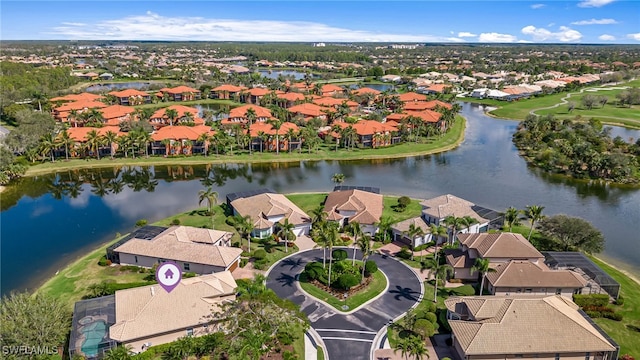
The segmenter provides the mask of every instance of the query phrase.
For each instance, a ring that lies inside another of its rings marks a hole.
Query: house
[[[99,110],[102,114],[104,124],[112,126],[118,126],[122,121],[126,121],[131,120],[135,112],[135,108],[128,106],[116,105],[112,105],[102,108]]]
[[[420,217],[416,217],[399,222],[391,226],[394,241],[397,241],[407,245],[412,249],[414,249],[419,246],[426,244],[433,240],[430,230],[430,226]],[[411,238],[408,232],[412,226],[421,230],[423,234]]]
[[[389,74],[390,75],[385,75],[380,78],[381,81],[386,82],[399,82],[402,80],[401,76],[397,75]]]
[[[326,114],[330,108],[325,107],[321,106],[311,103],[304,103],[297,105],[293,106],[287,109],[292,116],[297,117],[295,116],[301,117],[306,121],[307,121],[313,118],[318,118],[324,120],[327,118]]]
[[[433,84],[422,90],[427,94],[441,94],[446,93],[450,91],[451,87],[450,85],[440,84]]]
[[[468,228],[456,229],[457,232],[470,233],[487,232],[490,221],[480,216],[475,210],[479,208],[473,203],[450,194],[446,194],[431,199],[425,200],[420,203],[422,206],[422,217],[427,224],[444,225],[444,219],[450,216],[461,218],[467,216],[474,219],[478,222],[473,224]],[[449,234],[451,236],[456,234]]]
[[[253,109],[256,115],[255,122],[264,122],[273,118],[271,111],[269,109],[256,105],[250,104],[231,109],[229,113],[229,117],[221,120],[221,124],[224,125],[243,124],[248,122],[247,113],[248,109]]]
[[[82,145],[87,142],[89,133],[95,130],[98,135],[103,136],[109,132],[112,132],[119,136],[125,135],[126,133],[120,131],[119,126],[105,126],[97,128],[91,127],[72,127],[66,130],[70,138],[74,140],[76,144],[73,148],[69,149],[69,156],[78,156],[79,154],[84,152]],[[104,143],[97,149],[101,157],[106,156],[110,156],[112,151],[117,151],[118,147],[117,143],[110,144]],[[59,156],[64,156],[66,150],[62,146],[57,152]],[[87,150],[86,154],[90,156],[95,156],[92,150]]]
[[[410,102],[425,101],[426,101],[426,96],[422,94],[420,94],[413,92],[409,92],[398,95],[399,100],[404,103]]]
[[[66,102],[87,101],[99,101],[103,99],[103,96],[85,92],[78,94],[71,94],[63,96],[51,98],[49,102],[56,103]]]
[[[201,91],[187,86],[182,85],[172,88],[164,88],[160,90],[161,97],[167,97],[169,101],[187,101],[196,100],[201,98]]]
[[[587,284],[584,278],[575,272],[568,270],[551,270],[541,261],[533,262],[526,260],[512,260],[505,263],[499,263],[492,267],[496,271],[487,273],[486,278],[488,284],[487,288],[492,295],[510,295],[514,294],[533,295],[561,295],[571,299],[573,294],[579,294]]]
[[[371,94],[375,97],[381,94],[381,91],[372,88],[364,87],[352,91],[352,94],[355,96],[362,96],[366,94]]]
[[[257,194],[251,194],[246,196],[242,196],[236,193],[228,195],[228,198],[233,198],[234,200],[230,202],[234,215],[246,216],[250,217],[254,227],[252,233],[252,237],[267,238],[278,231],[278,223],[288,219],[289,223],[294,225],[293,233],[297,236],[308,235],[311,227],[311,218],[296,205],[283,195],[269,192],[264,192]]]
[[[240,95],[241,102],[244,102],[250,104],[260,104],[260,100],[265,96],[273,92],[272,90],[265,88],[261,88],[257,87],[242,91]]]
[[[211,98],[218,99],[234,99],[238,98],[240,93],[246,89],[246,87],[227,84],[222,85],[217,87],[211,90]]]
[[[277,100],[280,106],[284,108],[289,108],[297,104],[301,103],[305,101],[305,97],[303,94],[294,92],[289,92],[287,93],[277,94]]]
[[[145,92],[134,89],[125,89],[127,90],[109,92],[108,94],[116,97],[119,104],[125,106],[129,106],[145,104],[151,103],[151,95]]]
[[[208,150],[209,145],[207,141],[201,141],[204,133],[209,137],[215,135],[215,131],[211,130],[210,126],[203,125],[189,126],[179,125],[177,126],[164,126],[153,132],[151,136],[153,140],[151,144],[151,154],[156,155],[162,155],[166,156],[183,154],[188,155],[203,153]]]
[[[114,259],[121,264],[151,268],[155,265],[167,261],[175,261],[183,271],[199,274],[209,274],[226,270],[233,271],[239,264],[242,249],[229,246],[233,234],[229,232],[185,226],[172,226],[151,239],[132,238],[113,249]]]
[[[431,101],[424,101],[408,102],[404,104],[403,109],[405,111],[415,111],[434,110],[438,108],[452,109],[454,107],[449,103],[438,100],[433,100]]]
[[[331,84],[326,84],[321,86],[321,95],[324,97],[332,97],[338,95],[343,95],[345,92],[344,88],[340,86],[335,85]]]
[[[171,105],[171,106],[159,109],[152,114],[149,120],[150,123],[156,130],[164,126],[175,125],[183,123],[193,123],[197,125],[204,125],[204,120],[198,116],[199,112],[197,108],[180,105]],[[174,110],[176,114],[175,118],[170,118],[167,114],[167,110]]]
[[[358,137],[358,142],[365,147],[373,147],[373,148],[392,145],[400,142],[401,138],[397,135],[398,130],[395,126],[385,123],[377,122],[379,121],[361,119],[354,124],[351,124],[343,122],[335,122],[334,125],[344,128],[352,127],[355,131]]]
[[[373,235],[377,232],[378,228],[376,224],[379,222],[383,211],[383,197],[378,193],[357,189],[346,189],[342,190],[335,190],[328,194],[324,206],[324,212],[327,213],[327,220],[338,222],[341,228],[352,222],[356,222],[360,224],[363,233]]]
[[[333,107],[331,108],[337,109],[345,104],[349,109],[350,113],[354,111],[358,108],[359,104],[357,102],[346,99],[340,99],[332,97],[321,97],[323,98],[314,99],[312,102],[317,105],[328,108]]]
[[[618,358],[619,346],[583,312],[570,299],[559,296],[524,296],[494,297],[481,296],[461,297],[452,297],[445,300],[448,322],[452,331],[452,349],[458,359],[511,359],[524,358],[590,360],[614,360]]]
[[[88,100],[85,99],[81,100],[65,103],[52,109],[52,114],[55,120],[61,122],[70,122],[74,126],[84,126],[84,121],[78,115],[84,112],[94,109],[99,109],[107,107],[105,103],[95,100]],[[73,115],[75,111],[76,115]]]
[[[99,77],[102,80],[113,80],[114,76],[112,73],[105,72],[105,73],[100,74]]]
[[[220,305],[226,302],[235,300],[237,285],[230,271],[223,271],[217,273],[182,279],[170,293],[157,284],[129,289],[120,290],[115,293],[115,323],[108,328],[108,337],[122,346],[130,346],[133,353],[141,353],[149,347],[169,343],[187,336],[200,336],[216,332],[214,313],[220,310]]]
[[[289,151],[301,149],[302,140],[299,134],[299,129],[296,124],[289,122],[283,122],[277,133],[279,139],[276,141],[276,131],[270,123],[264,122],[256,122],[251,125],[248,131],[251,138],[251,146],[254,151],[276,151],[276,147],[279,145],[281,151]],[[293,136],[289,139],[292,130]]]

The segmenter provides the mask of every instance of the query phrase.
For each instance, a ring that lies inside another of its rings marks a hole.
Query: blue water
[[[299,80],[304,79],[306,73],[294,70],[259,70],[258,72],[261,76],[272,79],[276,79],[281,75],[286,76],[288,77],[293,76],[295,80]]]
[[[123,83],[115,83],[97,84],[89,86],[84,91],[91,92],[102,92],[118,90],[131,89],[138,89],[138,90],[146,88],[151,84],[147,82],[127,82]]]
[[[81,347],[81,351],[88,357],[95,357],[98,353],[99,345],[105,337],[107,333],[107,325],[105,321],[101,320],[97,320],[89,325],[82,329],[85,339]]]

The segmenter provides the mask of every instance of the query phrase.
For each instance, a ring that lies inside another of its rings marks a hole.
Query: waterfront
[[[521,208],[527,205],[538,204],[545,206],[545,214],[565,213],[587,219],[600,229],[607,239],[606,250],[602,257],[635,274],[640,274],[640,240],[632,224],[640,223],[640,189],[572,180],[565,177],[550,175],[529,167],[518,155],[510,139],[518,122],[494,119],[484,115],[482,108],[464,103],[462,115],[468,119],[465,141],[457,149],[436,155],[387,160],[298,162],[288,163],[197,166],[158,166],[145,169],[124,167],[111,169],[71,171],[25,179],[2,198],[2,293],[36,285],[74,258],[121,233],[131,230],[138,219],[145,218],[151,222],[198,206],[197,194],[204,186],[211,185],[219,192],[221,202],[229,192],[267,187],[279,192],[328,191],[332,188],[331,175],[338,172],[346,175],[345,185],[367,185],[379,187],[383,193],[425,198],[451,193],[487,207],[501,211],[510,206]],[[638,138],[638,132],[625,131],[624,135]],[[59,184],[65,184],[64,192]]]

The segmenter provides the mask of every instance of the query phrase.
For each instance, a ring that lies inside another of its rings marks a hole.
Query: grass
[[[632,330],[626,325],[634,325],[640,327],[640,284],[629,277],[622,272],[594,257],[589,257],[593,261],[612,277],[621,285],[621,294],[624,298],[624,306],[611,305],[615,310],[624,316],[623,320],[619,322],[603,318],[593,319],[597,324],[621,346],[620,355],[625,354],[630,354],[637,358],[640,356],[640,333]]]
[[[384,207],[382,216],[390,218],[392,223],[396,223],[404,220],[421,216],[422,211],[422,207],[420,204],[420,200],[412,199],[410,203],[403,212],[397,212],[394,210],[394,206],[397,205],[397,201],[399,197],[395,196],[383,196],[383,203]]]
[[[328,160],[358,160],[399,158],[430,154],[450,150],[458,146],[464,138],[465,119],[458,116],[449,132],[441,137],[430,138],[425,143],[404,143],[388,147],[372,149],[355,149],[351,150],[341,149],[336,151],[331,147],[324,147],[310,154],[306,151],[289,153],[283,152],[279,154],[271,153],[254,153],[250,156],[247,152],[231,155],[218,155],[179,157],[161,157],[117,158],[112,160],[108,158],[94,159],[73,159],[66,161],[47,162],[29,167],[25,176],[33,176],[80,168],[109,168],[126,165],[139,166],[166,165],[184,165],[234,163],[271,163]]]
[[[299,278],[299,283],[303,290],[313,297],[320,299],[332,306],[337,310],[343,312],[342,306],[347,305],[349,311],[358,307],[381,293],[387,287],[387,279],[381,271],[377,271],[372,275],[373,279],[368,287],[349,297],[344,301],[339,299],[310,283],[306,281],[304,274],[301,274]]]
[[[316,348],[317,352],[317,360],[325,360],[323,348],[320,346],[319,346]]]
[[[327,193],[303,193],[301,194],[289,194],[285,196],[307,214],[311,214],[312,210],[323,204],[326,198]]]
[[[200,208],[168,217],[164,219],[160,220],[152,225],[167,226],[171,226],[173,221],[178,220],[180,225],[196,227],[211,227],[211,216],[207,215],[205,208]],[[240,237],[233,227],[226,223],[225,207],[222,205],[216,205],[214,208],[214,229],[218,230],[231,232],[234,233],[232,239],[232,243],[235,242],[240,241]]]

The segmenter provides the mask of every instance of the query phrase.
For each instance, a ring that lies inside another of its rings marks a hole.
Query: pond
[[[0,199],[2,214],[1,292],[5,294],[12,290],[36,286],[75,258],[122,233],[132,230],[136,221],[143,218],[151,222],[198,207],[198,191],[212,185],[223,201],[227,193],[268,187],[278,192],[329,192],[332,188],[331,176],[335,173],[342,173],[346,176],[345,185],[362,185],[379,187],[384,194],[400,194],[423,199],[450,193],[489,208],[502,211],[511,205],[521,209],[528,205],[542,204],[546,215],[562,213],[587,219],[602,231],[606,239],[606,248],[601,257],[640,275],[640,238],[635,224],[640,223],[640,189],[571,179],[563,176],[551,175],[530,167],[518,155],[511,138],[518,122],[491,118],[485,115],[482,107],[463,103],[462,115],[468,119],[465,140],[457,149],[436,155],[393,159],[358,161],[327,161],[263,164],[232,164],[193,166],[120,167],[98,170],[81,170],[23,179],[18,185],[5,191]],[[636,138],[639,133],[629,133]]]
[[[294,76],[292,77],[296,80],[301,80],[305,78],[306,73],[294,70],[259,70],[257,71],[261,76],[272,79],[277,79],[280,75],[288,77]],[[312,77],[315,76],[311,73]]]
[[[117,91],[127,89],[135,89],[139,90],[148,88],[152,84],[148,82],[122,82],[120,83],[112,83],[96,84],[88,86],[84,91],[91,92],[100,92],[98,93],[113,91]]]

